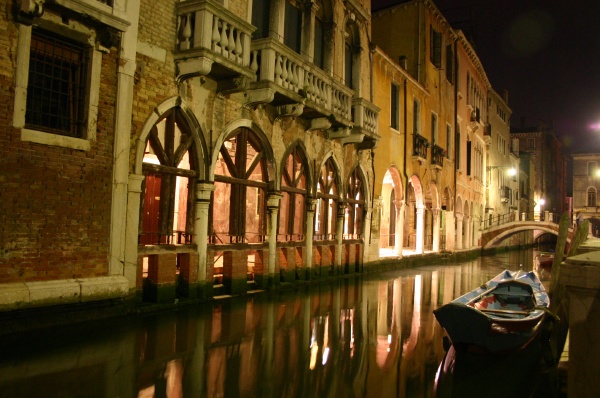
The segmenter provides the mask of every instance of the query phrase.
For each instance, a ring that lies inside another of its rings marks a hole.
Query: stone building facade
[[[600,154],[596,153],[578,153],[572,155],[573,161],[573,211],[574,223],[578,223],[586,219],[590,222],[590,232],[595,236],[600,235],[600,203],[598,200],[598,191],[600,188]]]
[[[290,0],[219,1],[209,0],[13,0],[0,4],[0,87],[2,141],[0,163],[0,307],[2,311],[107,300],[164,303],[240,294],[253,290],[364,271],[387,251],[396,256],[477,248],[485,202],[485,128],[489,83],[472,47],[460,31],[454,31],[431,1],[416,0],[372,14],[369,0],[317,0],[309,3]],[[392,25],[399,35],[389,36]]]
[[[381,110],[379,121],[379,134],[381,138],[381,150],[376,149],[375,174],[380,177],[375,183],[375,198],[380,198],[381,220],[379,227],[379,248],[389,248],[392,255],[401,256],[403,250],[419,253],[426,251],[452,250],[454,246],[454,158],[453,147],[455,119],[454,99],[456,78],[453,67],[455,60],[454,46],[455,34],[434,4],[426,1],[414,1],[380,10],[373,14],[373,39],[381,49],[374,52],[374,83],[376,94],[376,104]],[[394,26],[397,34],[389,35],[389,26]],[[409,31],[419,34],[401,34]]]
[[[8,309],[136,296],[143,301],[163,302],[245,292],[282,283],[360,271],[363,265],[364,243],[369,236],[373,186],[372,151],[379,138],[376,132],[377,108],[372,103],[369,73],[370,4],[354,1],[315,2],[310,5],[284,1],[231,2],[226,5],[211,1],[101,1],[93,0],[54,2],[36,1],[12,3],[3,10],[8,19],[2,24],[8,74],[3,75],[8,112],[2,119],[10,128],[3,149],[2,171],[3,189],[2,306]],[[64,56],[81,76],[80,99],[66,82],[63,90],[32,87],[34,82],[60,78],[35,75],[34,69],[44,63],[59,64]],[[78,101],[78,109],[64,119],[50,116],[60,106]],[[39,195],[25,195],[33,189]]]
[[[564,152],[562,142],[558,139],[550,125],[542,121],[533,126],[526,126],[523,120],[520,126],[511,126],[511,137],[519,140],[519,148],[530,155],[534,165],[533,173],[534,183],[533,201],[534,205],[534,215],[535,219],[553,218],[558,219],[563,212],[569,211],[570,206],[567,200],[567,158]]]
[[[501,96],[492,89],[488,90],[488,120],[484,127],[484,138],[487,146],[486,169],[486,202],[484,227],[503,223],[509,220],[514,221],[519,219],[520,199],[519,178],[520,172],[518,140],[511,141],[510,132],[510,118],[511,112],[508,106],[508,92]]]

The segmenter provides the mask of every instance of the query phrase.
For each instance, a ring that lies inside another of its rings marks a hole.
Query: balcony
[[[187,78],[197,76],[209,76],[217,81],[217,92],[222,94],[244,90],[250,81],[254,79],[254,74],[250,66],[250,51],[251,35],[255,28],[249,23],[235,15],[217,2],[212,0],[190,0],[176,3],[176,12],[178,24],[176,47],[174,57],[177,64],[177,79],[181,81]]]
[[[481,125],[482,124],[481,119],[481,111],[479,107],[474,107],[471,111],[470,118],[471,126],[474,131],[478,129]]]
[[[263,103],[269,103],[277,107],[279,116],[300,116],[313,121],[313,128],[327,130],[331,129],[332,138],[346,138],[352,136],[352,101],[353,91],[307,61],[297,53],[278,41],[271,38],[263,38],[252,42],[252,52],[250,66],[255,75],[252,83],[246,93],[247,105],[255,105]],[[360,128],[373,129],[372,112],[375,108],[371,106],[368,111],[363,111],[360,104],[355,107],[356,116],[362,118]]]
[[[487,136],[491,136],[492,134],[492,128],[490,123],[485,123],[484,126],[484,135]]]
[[[500,190],[500,196],[501,202],[506,203],[511,202],[512,193],[512,189],[511,188],[507,186],[503,186]]]
[[[362,136],[359,147],[362,149],[370,149],[375,147],[381,137],[377,133],[377,120],[380,109],[368,101],[362,98],[355,98],[352,102],[352,119],[354,126],[352,131],[354,135]]]
[[[443,163],[446,156],[446,152],[444,149],[437,145],[433,145],[432,150],[432,159],[431,163],[434,167],[439,169],[443,168]]]
[[[427,158],[427,148],[430,146],[428,140],[424,137],[415,133],[413,141],[413,160],[418,160],[421,164],[425,162]]]

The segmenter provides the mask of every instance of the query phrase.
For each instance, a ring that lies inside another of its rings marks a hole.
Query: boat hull
[[[538,278],[532,273],[505,271],[483,285],[433,311],[438,322],[446,332],[456,350],[480,352],[488,352],[495,353],[512,351],[520,349],[527,345],[536,338],[541,330],[549,302],[548,296]]]

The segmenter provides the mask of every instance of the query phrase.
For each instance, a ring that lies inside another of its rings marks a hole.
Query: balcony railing
[[[443,167],[444,158],[446,157],[446,151],[441,147],[437,145],[433,145],[432,150],[432,159],[431,163],[438,166]]]
[[[365,139],[370,141],[376,144],[380,137],[377,133],[377,120],[380,109],[368,101],[362,98],[355,98],[352,102],[352,120],[354,124],[354,132],[364,135]]]
[[[427,148],[429,147],[429,143],[427,139],[419,134],[415,134],[414,136],[413,145],[413,156],[416,156],[423,159],[427,159]]]
[[[190,0],[176,3],[177,25],[176,49],[175,58],[178,62],[180,76],[187,74],[205,75],[209,74],[217,79],[245,76],[250,80],[253,76],[250,66],[250,51],[251,35],[255,28],[250,24],[232,13],[217,2],[212,0]]]
[[[312,118],[328,117],[334,121],[347,126],[351,124],[351,100],[353,91],[303,59],[300,55],[283,44],[270,38],[264,38],[252,42],[252,54],[250,66],[255,75],[254,82],[250,87],[257,93],[265,93],[274,97],[257,98],[250,101],[267,101],[277,105],[300,103],[304,104],[306,116]]]

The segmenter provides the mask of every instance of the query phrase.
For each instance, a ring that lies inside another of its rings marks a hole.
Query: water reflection
[[[486,281],[503,269],[531,268],[532,254],[506,254],[457,265],[421,268],[310,286],[304,291],[221,300],[209,306],[182,309],[174,312],[10,337],[0,343],[0,396],[171,397],[197,396],[208,397],[322,397],[326,396],[387,397],[417,397],[432,396],[436,371],[445,354],[442,344],[442,331],[431,313],[434,309]]]

